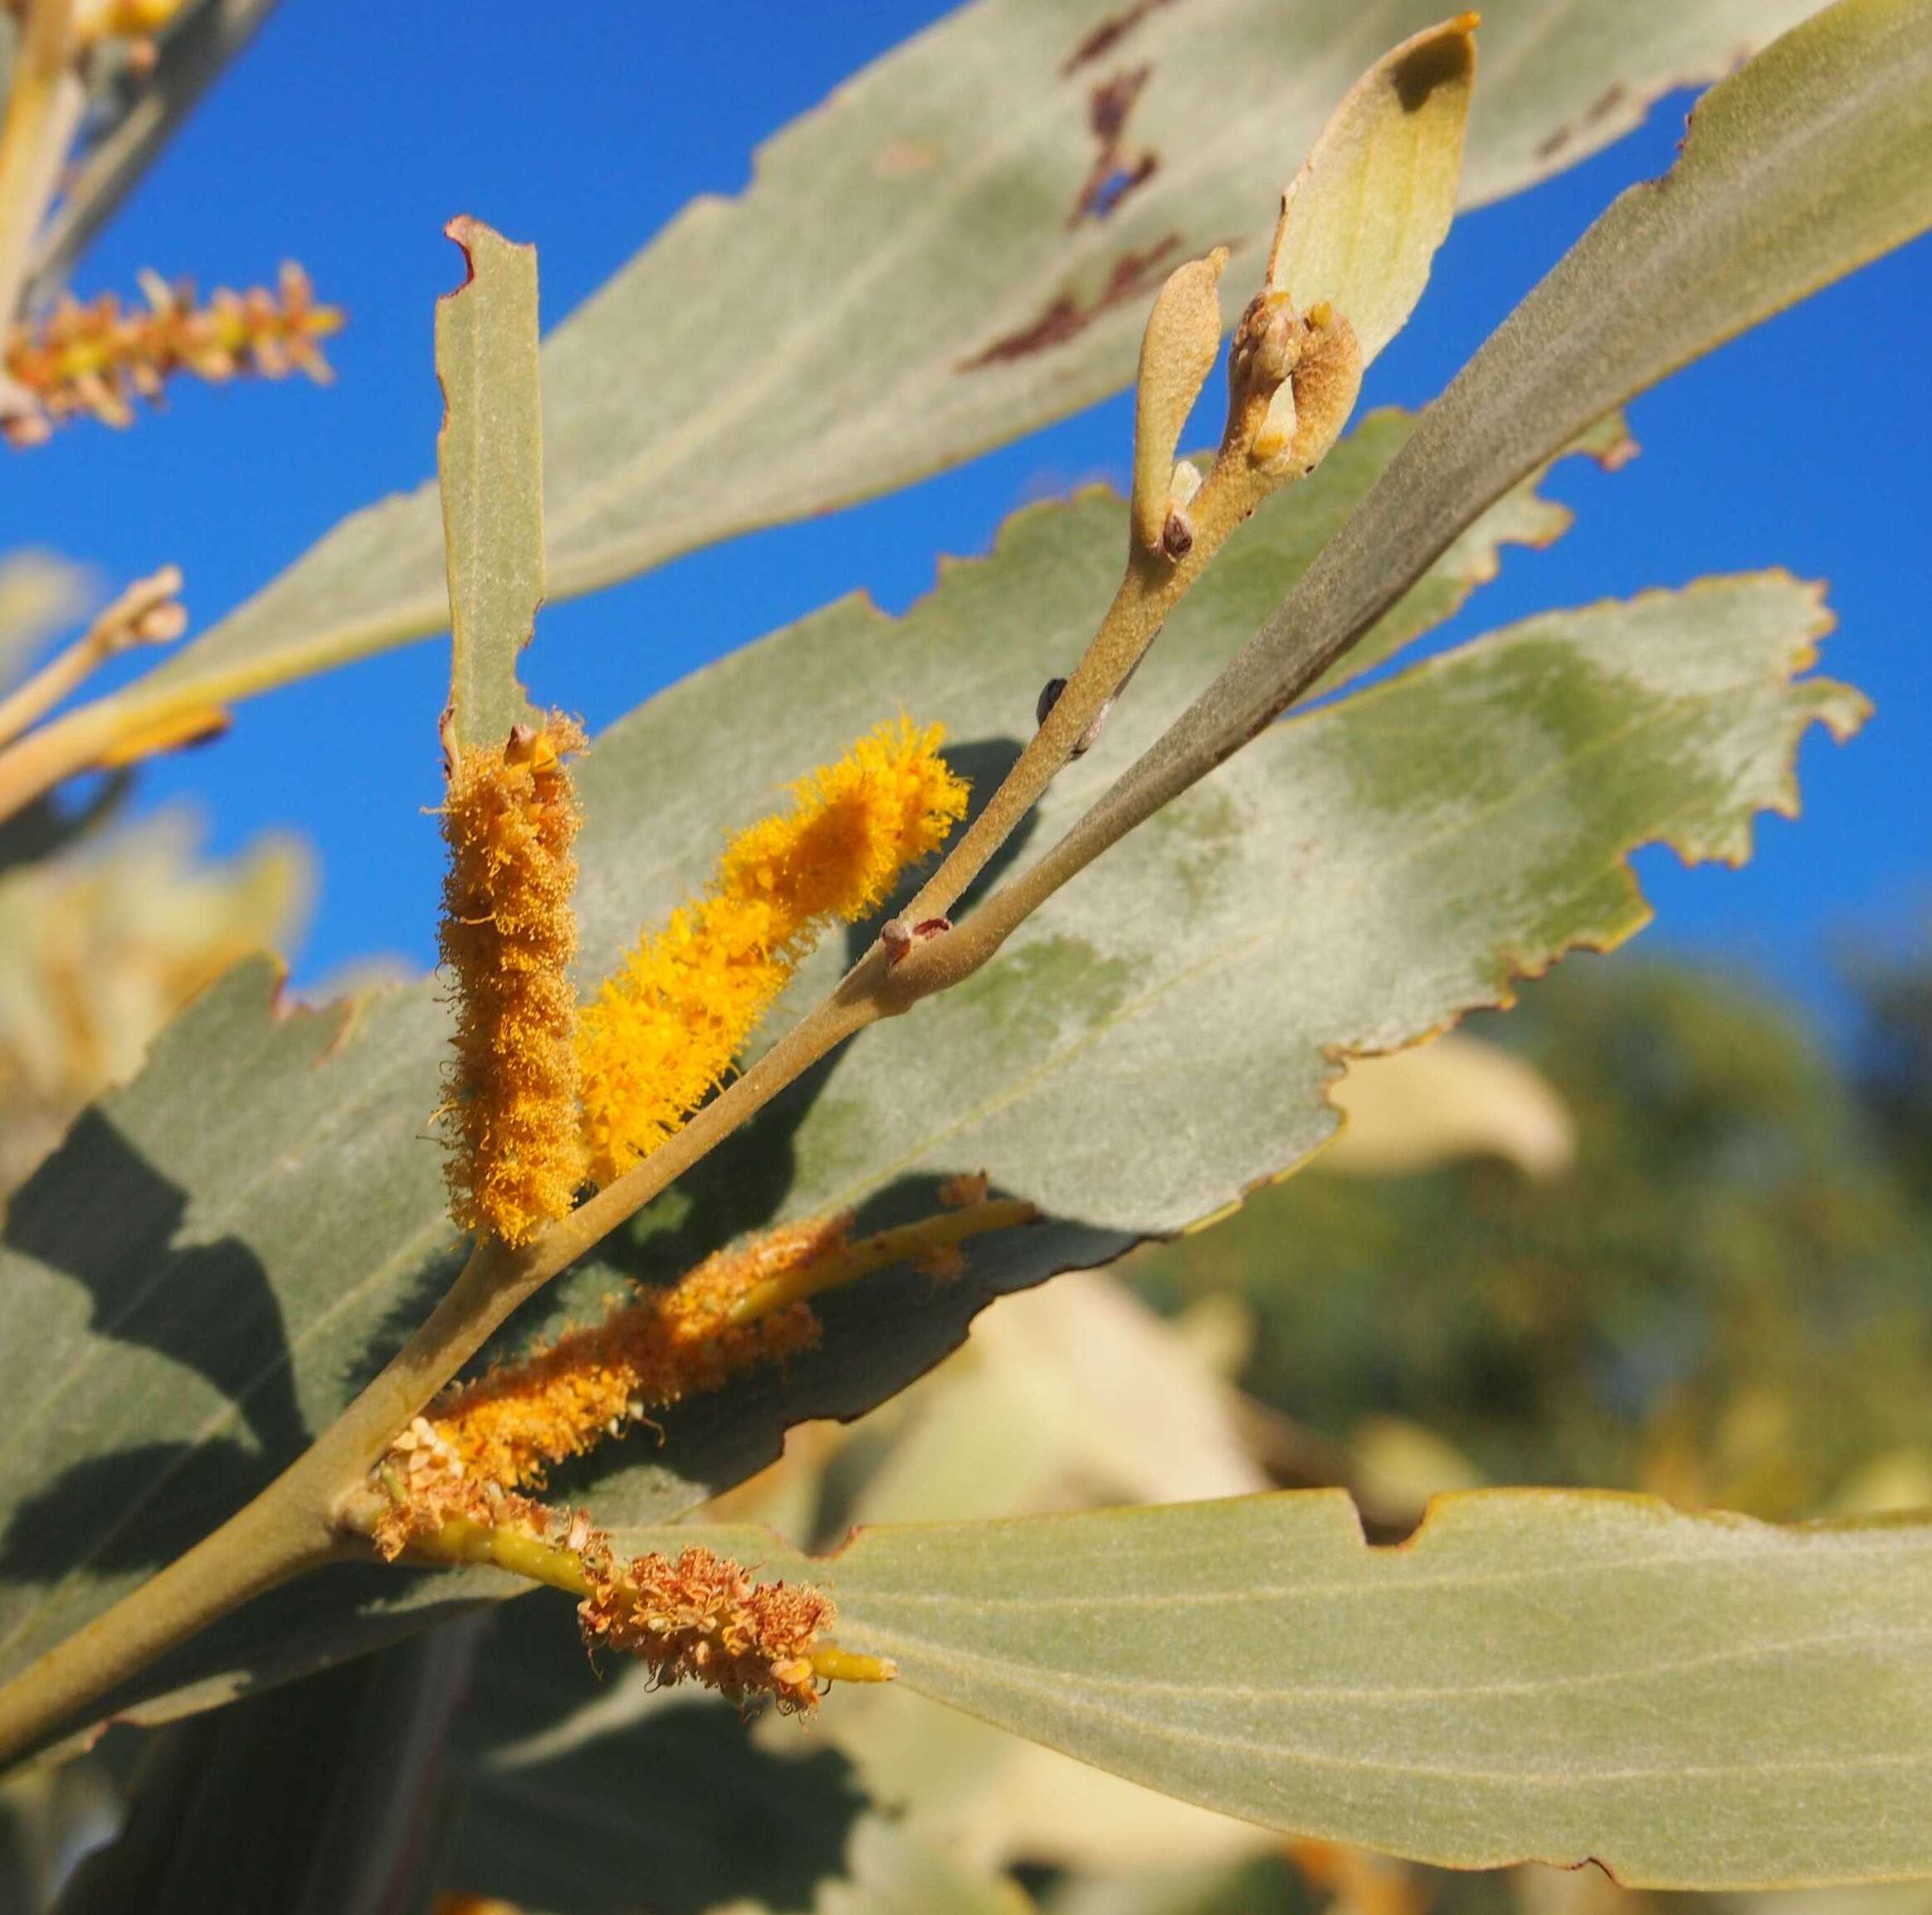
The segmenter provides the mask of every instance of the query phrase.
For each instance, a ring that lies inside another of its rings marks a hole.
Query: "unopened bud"
[[[1251,448],[1276,394],[1285,390],[1299,358],[1301,348],[1301,330],[1284,295],[1263,290],[1251,301],[1236,329],[1229,358],[1229,407],[1222,450]]]
[[[1135,546],[1143,551],[1158,548],[1163,528],[1167,480],[1180,434],[1218,353],[1222,325],[1217,282],[1229,256],[1226,247],[1216,247],[1207,258],[1189,262],[1168,276],[1158,294],[1143,338],[1137,379],[1134,463],[1131,513]]]
[[[1306,342],[1291,382],[1296,412],[1295,428],[1281,463],[1288,472],[1306,472],[1320,463],[1337,441],[1359,397],[1364,370],[1363,358],[1355,332],[1347,319],[1329,310],[1325,304],[1310,310]]]

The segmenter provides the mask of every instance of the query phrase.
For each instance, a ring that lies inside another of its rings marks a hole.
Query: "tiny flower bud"
[[[1036,709],[1036,726],[1044,724],[1066,689],[1067,680],[1063,677],[1054,677],[1046,682],[1038,696]]]
[[[1251,449],[1276,392],[1284,390],[1300,354],[1300,329],[1284,295],[1264,290],[1251,300],[1237,327],[1229,356],[1229,407],[1222,451]]]
[[[1364,369],[1362,353],[1354,331],[1347,319],[1323,307],[1310,310],[1307,340],[1291,382],[1297,417],[1293,437],[1281,463],[1283,470],[1300,473],[1313,469],[1333,446],[1352,412],[1359,392]],[[1318,324],[1314,310],[1323,310],[1326,316]]]

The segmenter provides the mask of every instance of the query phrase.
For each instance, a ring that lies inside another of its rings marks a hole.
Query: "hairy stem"
[[[263,1590],[329,1558],[343,1511],[386,1447],[519,1306],[683,1174],[848,1036],[971,973],[959,960],[988,943],[978,928],[983,913],[892,967],[876,943],[828,997],[657,1150],[519,1250],[481,1241],[448,1294],[387,1367],[291,1468],[211,1537],[0,1690],[0,1761],[37,1743],[95,1698]],[[922,894],[956,897],[996,850],[1158,631],[1163,619],[1225,537],[1251,511],[1261,490],[1235,471],[1217,491],[1212,477],[1198,495],[1196,550],[1159,581],[1137,559],[1075,679],[982,818]],[[896,1260],[884,1251],[890,1231],[851,1247],[851,1257]]]
[[[848,1036],[969,977],[1046,894],[1086,860],[1062,855],[1069,840],[960,928],[915,948],[894,964],[876,943],[822,1003],[657,1150],[519,1250],[481,1241],[447,1296],[385,1370],[284,1476],[163,1577],[139,1590],[0,1692],[0,1759],[33,1743],[105,1689],[260,1591],[321,1560],[376,1459],[517,1307],[661,1192]],[[1028,811],[1155,639],[1166,617],[1232,533],[1288,475],[1266,472],[1248,456],[1254,424],[1232,421],[1221,454],[1189,504],[1189,544],[1173,555],[1133,544],[1124,582],[1077,669],[1007,778],[904,915],[910,921],[944,916]],[[887,1261],[889,1232],[851,1248],[850,1264],[814,1286],[822,1289]],[[0,758],[0,816],[5,814],[5,771],[37,741],[31,738]],[[190,1599],[156,1606],[152,1592],[176,1584]],[[792,1299],[773,1289],[771,1308]]]
[[[490,1567],[582,1599],[593,1595],[595,1586],[578,1552],[520,1531],[455,1518],[412,1541],[404,1560],[411,1563],[446,1567]],[[879,1683],[894,1679],[896,1671],[890,1661],[850,1651],[827,1644],[811,1649],[807,1656],[815,1678],[849,1682]],[[359,1518],[374,1512],[359,1504],[344,1511],[345,1522],[359,1528]]]
[[[1135,669],[1169,616],[1232,532],[1249,516],[1274,484],[1251,467],[1242,448],[1219,458],[1192,504],[1193,547],[1177,560],[1136,546],[1114,600],[1065,688],[990,800],[901,915],[910,923],[944,917],[1012,834]]]

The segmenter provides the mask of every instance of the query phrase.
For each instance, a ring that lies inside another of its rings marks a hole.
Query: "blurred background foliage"
[[[1256,1195],[1233,1219],[1129,1260],[1134,1287],[1164,1308],[1232,1294],[1253,1312],[1254,1346],[1241,1372],[1245,1387],[1326,1438],[1346,1442],[1389,1417],[1408,1420],[1461,1453],[1477,1480],[1623,1487],[1783,1520],[1932,1499],[1932,1206],[1925,1065],[1932,1061],[1932,964],[1854,973],[1864,1024],[1851,1062],[1829,1051],[1789,1008],[1725,975],[1661,964],[1584,958],[1527,987],[1517,1010],[1469,1024],[1537,1066],[1571,1114],[1575,1160],[1563,1173],[1534,1179],[1490,1155],[1374,1181],[1312,1174]]]

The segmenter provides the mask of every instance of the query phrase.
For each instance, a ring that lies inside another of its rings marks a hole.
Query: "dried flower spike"
[[[585,1174],[577,1107],[576,1002],[568,970],[577,943],[570,899],[577,871],[572,849],[580,817],[564,758],[585,744],[576,723],[555,714],[542,731],[519,725],[500,751],[472,747],[455,761],[442,815],[450,855],[438,949],[454,980],[459,1021],[449,1089],[460,1137],[446,1170],[455,1221],[514,1245],[529,1240],[544,1223],[567,1213]]]
[[[942,731],[899,720],[858,741],[842,759],[798,783],[792,809],[755,823],[731,841],[706,895],[674,912],[664,929],[647,935],[584,1012],[578,1048],[592,1173],[599,1183],[611,1182],[677,1130],[721,1079],[825,925],[860,919],[883,902],[900,874],[934,851],[965,811],[968,788],[938,755]]]
[[[167,380],[183,373],[218,382],[244,373],[277,378],[299,370],[320,383],[332,377],[319,343],[341,329],[344,316],[339,308],[315,304],[306,274],[294,263],[283,266],[277,290],[217,290],[205,305],[198,305],[191,284],[172,286],[150,273],[141,276],[149,309],[125,310],[111,293],[85,305],[65,299],[37,327],[16,327],[6,351],[5,371],[17,389],[16,405],[3,423],[7,435],[17,446],[42,441],[55,426],[85,415],[120,428],[133,423],[135,400],[157,401]]]
[[[807,1585],[757,1582],[743,1567],[695,1545],[672,1561],[660,1553],[638,1557],[622,1567],[585,1558],[593,1586],[578,1611],[587,1647],[619,1649],[638,1658],[661,1686],[695,1679],[741,1706],[768,1694],[782,1713],[809,1712],[817,1706],[817,1693],[812,1651],[822,1632],[832,1627],[837,1610],[829,1595]]]

